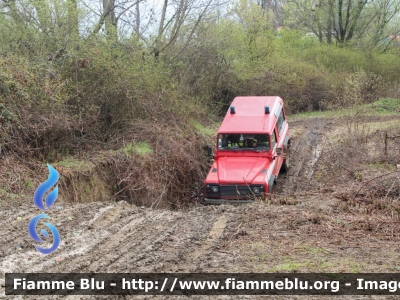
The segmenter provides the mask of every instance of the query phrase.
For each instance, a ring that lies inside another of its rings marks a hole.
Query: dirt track
[[[334,122],[318,119],[305,121],[295,121],[290,124],[297,135],[293,140],[291,155],[291,169],[288,174],[282,174],[278,181],[280,188],[277,192],[281,202],[273,204],[265,203],[237,206],[200,206],[178,211],[162,210],[136,207],[124,202],[99,202],[87,204],[55,204],[48,213],[51,217],[50,222],[60,230],[61,242],[59,249],[48,256],[43,256],[36,251],[27,232],[27,223],[40,211],[29,201],[21,207],[0,212],[0,251],[2,280],[4,284],[4,274],[14,272],[122,272],[126,273],[153,272],[235,272],[350,271],[385,271],[390,272],[398,259],[397,250],[398,234],[388,232],[394,228],[383,225],[373,234],[364,227],[369,217],[358,219],[337,209],[337,199],[328,195],[308,196],[303,194],[311,187],[313,165],[317,162],[319,153],[318,146],[325,135],[332,131]],[[339,221],[354,226],[342,226]],[[376,255],[378,248],[382,255]]]
[[[51,217],[51,223],[59,228],[62,240],[59,250],[40,263],[37,259],[42,257],[32,247],[32,242],[26,232],[26,227],[32,217],[40,212],[30,201],[25,207],[0,212],[0,225],[3,229],[1,237],[5,242],[0,249],[3,260],[2,272],[22,272],[45,271],[50,267],[55,272],[111,272],[116,270],[127,271],[157,271],[192,272],[201,271],[208,256],[214,257],[216,253],[210,249],[216,245],[228,227],[237,226],[239,219],[237,215],[244,208],[233,206],[201,206],[185,211],[176,211],[139,208],[124,202],[99,202],[88,204],[56,204],[50,211],[46,211]],[[311,125],[311,129],[307,131],[309,124],[304,128],[307,132],[307,139],[293,139],[291,169],[288,174],[281,174],[279,185],[281,193],[291,193],[297,191],[302,178],[307,179],[307,171],[313,158],[311,149],[315,146],[324,127],[324,121],[318,121]],[[31,258],[26,261],[20,261],[21,256]],[[59,256],[62,260],[56,261]]]
[[[203,267],[202,263],[209,256],[215,241],[219,240],[227,226],[231,225],[231,217],[236,211],[236,207],[200,207],[186,212],[182,211],[178,212],[163,210],[151,210],[134,207],[124,202],[117,203],[95,203],[87,205],[79,204],[70,206],[57,211],[48,212],[52,217],[51,221],[60,231],[62,239],[59,249],[45,258],[34,250],[25,228],[31,217],[37,213],[34,209],[27,210],[21,215],[20,210],[4,212],[1,215],[3,229],[1,253],[3,259],[2,272],[42,272],[50,269],[54,272],[113,272],[118,270],[122,272],[157,272],[161,271],[182,272],[191,272],[198,271]],[[17,221],[17,216],[22,217]]]

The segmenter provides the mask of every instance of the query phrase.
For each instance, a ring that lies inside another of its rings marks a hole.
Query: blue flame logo
[[[43,204],[43,199],[46,192],[50,190],[52,186],[56,184],[59,178],[59,174],[51,165],[47,164],[49,171],[49,176],[47,180],[40,185],[37,189],[34,194],[34,203],[39,209],[44,211],[52,206],[56,200],[58,195],[58,186],[55,187],[46,197]],[[56,250],[60,243],[60,236],[58,231],[55,226],[49,223],[44,223],[50,230],[53,236],[53,245],[49,248],[42,248],[35,245],[36,250],[44,254],[48,254]],[[28,225],[28,232],[31,237],[37,242],[41,243],[45,242],[41,238],[36,231],[36,227],[39,220],[43,218],[49,219],[50,217],[46,214],[39,214],[30,221]],[[44,238],[48,238],[49,236],[48,232],[42,228],[41,233],[44,237]]]

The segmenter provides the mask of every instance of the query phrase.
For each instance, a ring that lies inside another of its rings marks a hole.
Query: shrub
[[[325,108],[330,109],[334,107],[337,108],[338,106],[345,107],[355,107],[362,104],[371,103],[377,101],[382,94],[385,87],[381,76],[373,74],[368,74],[362,70],[347,75],[341,84],[333,88],[332,92],[335,96],[334,101],[329,102],[325,102]]]

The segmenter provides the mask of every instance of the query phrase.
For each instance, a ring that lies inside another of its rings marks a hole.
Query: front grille
[[[252,196],[253,194],[250,188],[250,186],[244,185],[246,186],[240,185],[230,185],[226,186],[220,186],[221,196],[225,197],[229,196],[240,197],[248,196]]]

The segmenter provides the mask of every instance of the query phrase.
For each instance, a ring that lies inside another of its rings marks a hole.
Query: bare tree
[[[359,39],[367,32],[373,31],[373,35],[380,35],[387,24],[399,11],[399,0],[328,0],[324,1],[320,0],[288,0],[288,5],[286,8],[286,13],[294,26],[306,28],[311,31],[318,37],[320,42],[325,41],[332,44],[332,38],[336,38],[339,43],[343,43],[351,40],[355,38]]]
[[[212,0],[203,1],[195,0],[180,0],[173,2],[168,0],[164,0],[159,21],[157,34],[152,46],[154,55],[157,57],[161,53],[172,47],[176,50],[178,55],[185,49],[187,48],[200,25],[204,21],[206,17],[210,15],[227,2],[223,2]],[[179,40],[179,46],[176,45]]]
[[[137,1],[135,6],[136,8],[136,12],[135,16],[136,14],[135,26],[135,30],[137,35],[137,39],[140,39],[140,22],[141,24],[140,15],[140,5],[139,7],[140,2],[138,1]]]
[[[78,8],[78,4],[77,0],[68,0],[68,4],[67,2],[68,8],[68,19],[70,20],[71,24],[71,32],[79,36],[79,23]]]
[[[365,24],[365,33],[369,28],[369,34],[370,32],[372,42],[375,44],[388,36],[392,34],[397,35],[399,30],[391,30],[388,26],[391,21],[397,16],[400,10],[400,1],[396,0],[377,0],[368,8],[371,17],[370,20],[374,22],[373,26],[368,27],[369,24]]]
[[[113,40],[117,40],[117,20],[115,10],[115,0],[103,0],[103,13],[106,31],[107,37]]]
[[[0,9],[16,30],[18,35],[22,35],[26,32],[33,29],[44,36],[40,40],[43,50],[45,49],[44,45],[51,46],[53,49],[59,46],[60,41],[66,42],[71,40],[70,36],[79,37],[79,20],[77,4],[77,0],[67,0],[63,1],[51,0],[0,0]]]
[[[98,33],[103,26],[105,25],[105,27],[107,38],[115,40],[117,39],[117,21],[115,9],[116,7],[115,0],[102,0],[102,13],[100,14],[100,18],[97,24],[91,34],[91,36],[92,36]]]
[[[273,21],[275,26],[283,25],[283,18],[282,9],[284,5],[285,4],[283,0],[258,0],[257,2],[265,11],[270,12],[273,14]]]

